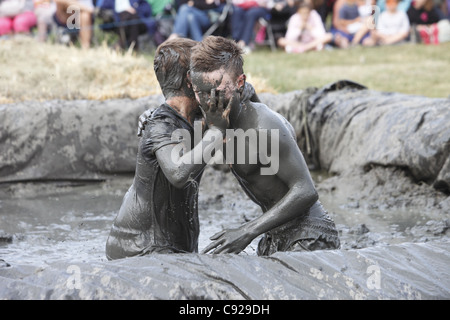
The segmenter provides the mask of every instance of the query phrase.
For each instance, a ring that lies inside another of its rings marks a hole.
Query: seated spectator
[[[79,30],[80,43],[82,48],[85,49],[89,48],[91,44],[92,32],[93,19],[94,7],[92,0],[55,0],[56,4],[56,10],[54,16],[54,20],[57,25],[65,28],[72,27],[71,23],[72,24],[79,22],[79,26],[75,27],[80,29]],[[78,12],[71,9],[76,7],[79,11],[79,17],[73,17]]]
[[[190,0],[180,5],[175,18],[173,32],[168,39],[171,39],[179,37],[192,39],[196,41],[202,41],[204,32],[213,24],[210,17],[211,13],[221,13],[224,7],[224,0]]]
[[[365,20],[360,16],[359,7],[356,0],[337,0],[333,10],[333,23],[332,30],[334,44],[342,48],[346,48],[351,44],[359,44],[364,38],[368,36],[368,29],[364,27]]]
[[[270,17],[270,11],[268,6],[269,4],[267,0],[233,0],[233,12],[231,18],[231,37],[235,40],[245,53],[251,52],[250,44],[254,39],[254,28],[260,17]]]
[[[433,0],[413,0],[412,4],[408,10],[407,13],[412,30],[411,29],[412,41],[415,42],[422,42],[426,44],[430,44],[431,43],[435,44],[439,43],[439,28],[437,23],[441,20],[442,16],[442,12],[435,6]]]
[[[325,44],[331,42],[332,38],[332,33],[326,33],[321,17],[316,11],[312,9],[311,1],[301,0],[299,1],[297,12],[290,18],[287,29],[286,36],[279,39],[278,44],[279,46],[284,48],[287,53],[302,53],[308,51],[315,50],[319,51],[322,50]]]
[[[37,20],[37,31],[38,41],[43,42],[47,40],[49,26],[51,26],[53,22],[53,16],[56,10],[56,6],[54,0],[34,0],[34,12],[36,16]]]
[[[147,33],[153,35],[156,29],[156,20],[152,16],[152,9],[149,3],[145,0],[115,0],[115,11],[118,16],[119,26],[119,32],[120,46],[124,49],[131,48],[135,51],[139,50],[138,36]]]
[[[404,11],[398,9],[399,0],[386,0],[386,7],[388,9],[380,14],[376,28],[370,32],[370,36],[363,41],[363,46],[386,45],[390,45],[399,43],[405,41],[409,35],[410,30],[410,26],[408,17]]]
[[[6,35],[23,33],[27,34],[30,33],[30,29],[36,25],[37,21],[35,14],[33,11],[33,4],[32,0],[0,0],[0,36]]]

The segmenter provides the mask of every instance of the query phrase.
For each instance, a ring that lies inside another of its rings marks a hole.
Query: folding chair
[[[204,34],[203,36],[206,37],[211,35],[219,29],[224,27],[226,23],[227,19],[227,18],[232,12],[233,7],[232,0],[226,0],[226,3],[222,11],[215,20],[216,21],[212,21],[213,23],[207,30]]]
[[[266,39],[258,44],[262,45],[268,45],[270,46],[272,51],[276,51],[277,47],[274,35],[271,24],[270,23],[270,15],[269,15],[265,17],[261,17],[258,21],[261,26],[266,28]]]

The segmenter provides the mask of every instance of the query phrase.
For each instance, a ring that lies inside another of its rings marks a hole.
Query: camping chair
[[[233,4],[232,5],[232,0],[226,0],[226,3],[221,13],[214,16],[211,15],[211,20],[212,24],[206,31],[203,36],[205,37],[209,36],[213,34],[219,29],[223,29],[226,25],[227,19],[230,14],[232,14]]]
[[[261,17],[258,21],[261,26],[265,28],[266,34],[266,38],[264,41],[257,43],[260,45],[268,45],[270,46],[272,51],[276,51],[277,47],[275,38],[270,21],[270,14],[265,17]]]

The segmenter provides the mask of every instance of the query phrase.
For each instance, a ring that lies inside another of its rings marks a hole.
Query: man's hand
[[[240,102],[239,92],[234,92],[232,97],[226,107],[224,106],[225,102],[225,92],[221,91],[217,91],[216,89],[212,89],[210,94],[209,105],[206,110],[201,107],[202,111],[203,111],[206,122],[209,127],[215,127],[221,130],[225,136],[225,131],[229,125],[229,114],[233,106],[238,106]]]
[[[140,137],[142,136],[142,132],[145,130],[145,126],[148,122],[148,117],[149,119],[155,109],[149,109],[139,116],[138,123],[138,127],[137,136]]]
[[[246,230],[245,225],[241,227],[236,229],[225,229],[209,238],[215,241],[208,245],[201,253],[207,253],[215,248],[215,250],[211,252],[215,254],[224,253],[233,253],[237,254],[244,250],[251,242],[253,239],[252,235]]]

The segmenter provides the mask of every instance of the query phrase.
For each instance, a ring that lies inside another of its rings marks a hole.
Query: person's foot
[[[337,33],[334,38],[334,43],[339,47],[345,49],[349,47],[349,40],[345,37]]]

